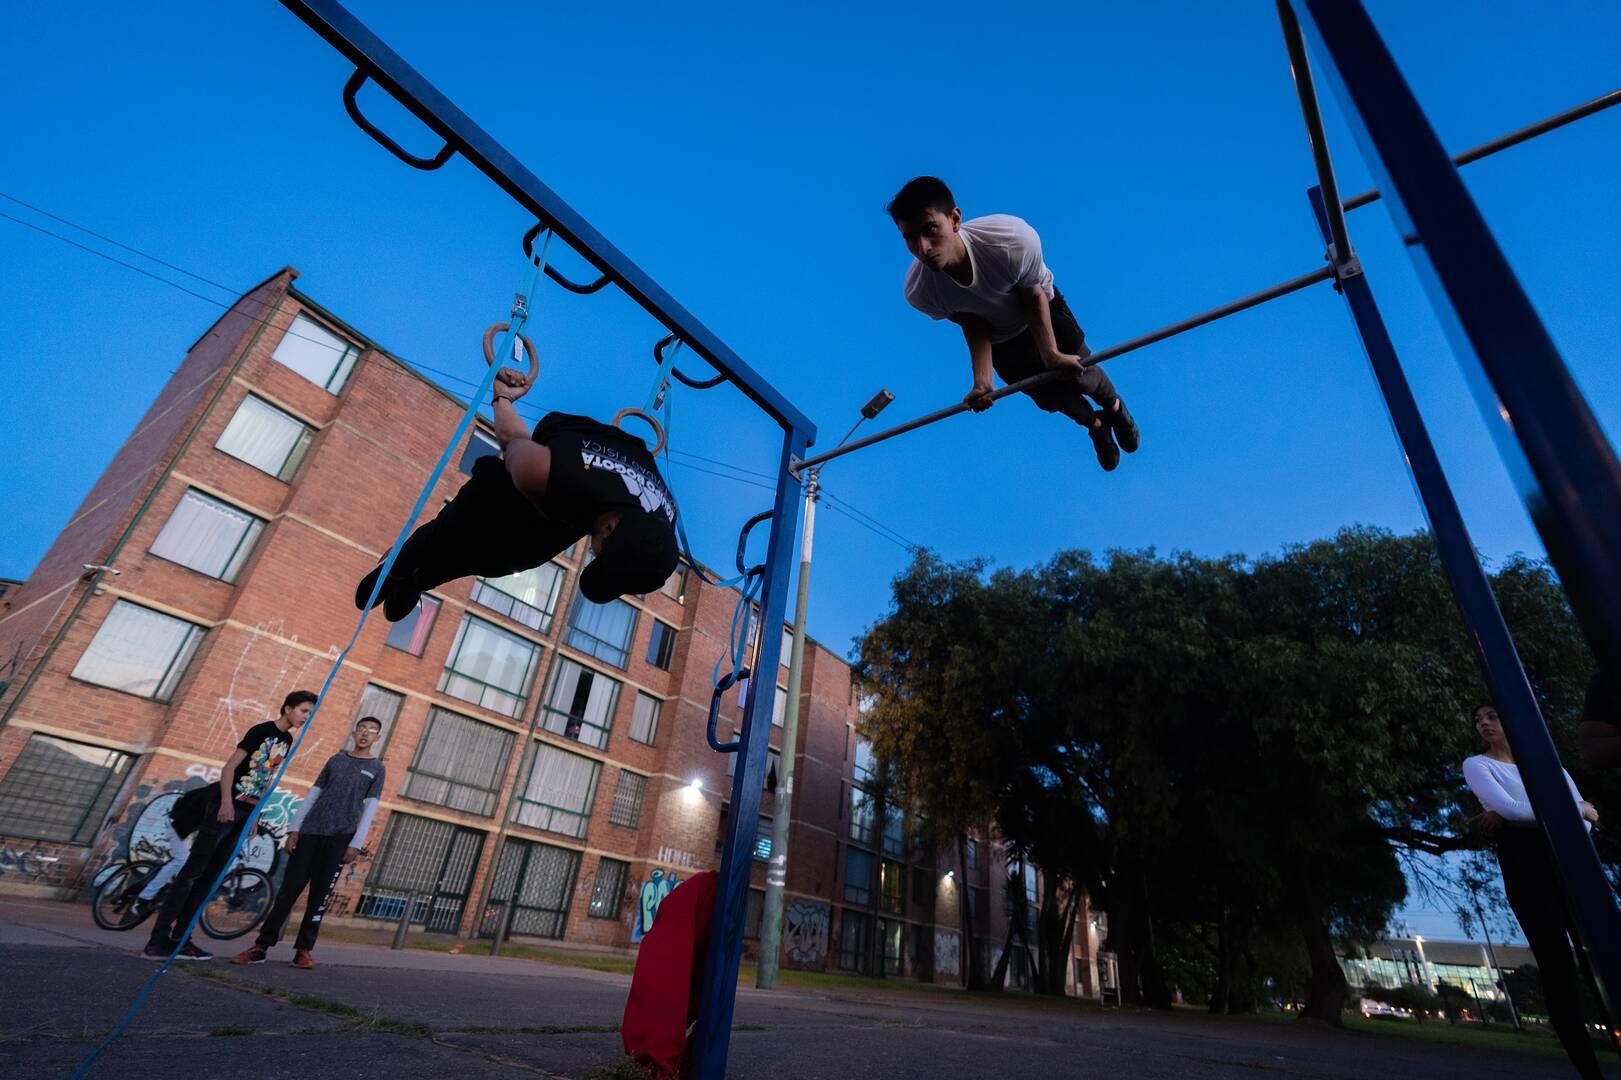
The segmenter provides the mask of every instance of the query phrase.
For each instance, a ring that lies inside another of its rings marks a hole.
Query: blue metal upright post
[[[1599,664],[1621,669],[1621,465],[1449,157],[1359,0],[1289,0],[1314,45],[1401,233],[1417,237],[1409,248],[1483,412]]]
[[[794,547],[801,483],[791,467],[805,456],[808,433],[794,426],[785,431],[762,590],[760,626],[761,642],[745,702],[741,744],[723,843],[720,877],[704,963],[697,1024],[693,1039],[692,1075],[700,1080],[722,1080],[725,1074],[746,917],[747,897],[757,835],[757,823],[767,772],[770,731],[790,575],[794,562]]]
[[[1364,273],[1356,268],[1338,281],[1356,326],[1425,511],[1446,574],[1472,636],[1480,665],[1511,741],[1515,759],[1552,847],[1581,942],[1611,1018],[1615,1016],[1613,993],[1621,989],[1621,919],[1600,862],[1564,780],[1558,755],[1510,634],[1483,569]],[[1313,187],[1308,194],[1326,245],[1333,244],[1322,188]]]

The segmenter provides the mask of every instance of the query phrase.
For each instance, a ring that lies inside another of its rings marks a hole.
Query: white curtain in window
[[[186,667],[201,632],[195,625],[119,599],[115,604],[71,674],[75,678],[132,694],[166,700]]]
[[[574,628],[579,632],[604,643],[618,655],[618,662],[623,663],[625,651],[628,647],[635,619],[635,609],[623,601],[615,600],[607,604],[595,604],[581,597],[576,602],[573,617]],[[599,651],[582,644],[581,647],[600,655]]]
[[[449,664],[451,670],[520,697],[527,693],[530,675],[539,649],[533,643],[468,616],[463,628],[460,645]]]
[[[246,559],[263,524],[257,517],[193,490],[187,490],[150,549],[153,554],[218,578],[232,580]]]
[[[661,708],[660,700],[638,691],[629,734],[632,739],[651,745],[655,739]]]
[[[242,402],[217,441],[216,448],[272,475],[280,475],[306,432],[305,426],[295,418],[249,395]]]
[[[488,584],[511,597],[545,612],[552,612],[563,570],[554,563],[547,564],[503,577],[487,579]]]
[[[352,345],[301,313],[295,318],[272,354],[275,360],[319,386],[334,393],[340,391],[353,365],[357,351]]]
[[[617,697],[618,683],[567,659],[560,659],[555,680],[548,704],[551,708],[580,717],[587,722],[602,727],[611,727],[611,716]],[[584,711],[576,714],[574,706],[582,679],[588,680]]]

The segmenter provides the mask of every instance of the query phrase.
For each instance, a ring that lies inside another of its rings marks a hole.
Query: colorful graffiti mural
[[[958,977],[960,973],[960,962],[961,939],[959,933],[936,930],[934,934],[933,950],[934,954],[934,972],[937,977]]]
[[[652,869],[649,873],[649,879],[640,887],[631,939],[633,943],[639,943],[653,924],[660,906],[679,881],[675,873],[659,869]]]
[[[783,942],[789,967],[811,970],[821,970],[824,965],[830,938],[830,907],[825,904],[807,900],[796,900],[785,909],[783,927]]]

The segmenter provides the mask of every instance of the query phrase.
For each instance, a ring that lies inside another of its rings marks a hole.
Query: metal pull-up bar
[[[1324,267],[1125,342],[1094,352],[1082,363],[1089,367],[1199,327],[1334,277],[1333,268]],[[798,462],[791,469],[798,474],[855,451],[968,411],[967,404],[958,403]],[[997,389],[988,398],[993,401],[1070,375],[1063,369],[1052,369]]]

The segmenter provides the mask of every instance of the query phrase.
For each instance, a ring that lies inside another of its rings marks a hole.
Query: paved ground
[[[123,1080],[348,1076],[403,1078],[548,1076],[578,1080],[622,1057],[618,1027],[629,979],[623,976],[521,960],[332,944],[319,949],[320,968],[304,973],[283,962],[236,969],[219,961],[177,969],[162,980],[128,1033],[103,1056],[94,1074]],[[1572,1076],[1560,1058],[1463,1050],[1399,1038],[1318,1030],[1248,1019],[1215,1019],[1194,1014],[1148,1015],[1017,998],[1004,1002],[947,993],[745,989],[739,995],[729,1075],[744,1080],[936,1080],[941,1074],[1014,1080],[1096,1076],[1124,1080],[1253,1079],[1260,1077],[1482,1079]],[[0,900],[0,1073],[8,1077],[65,1076],[121,1015],[154,966],[136,955],[140,935],[97,931],[83,907]]]

